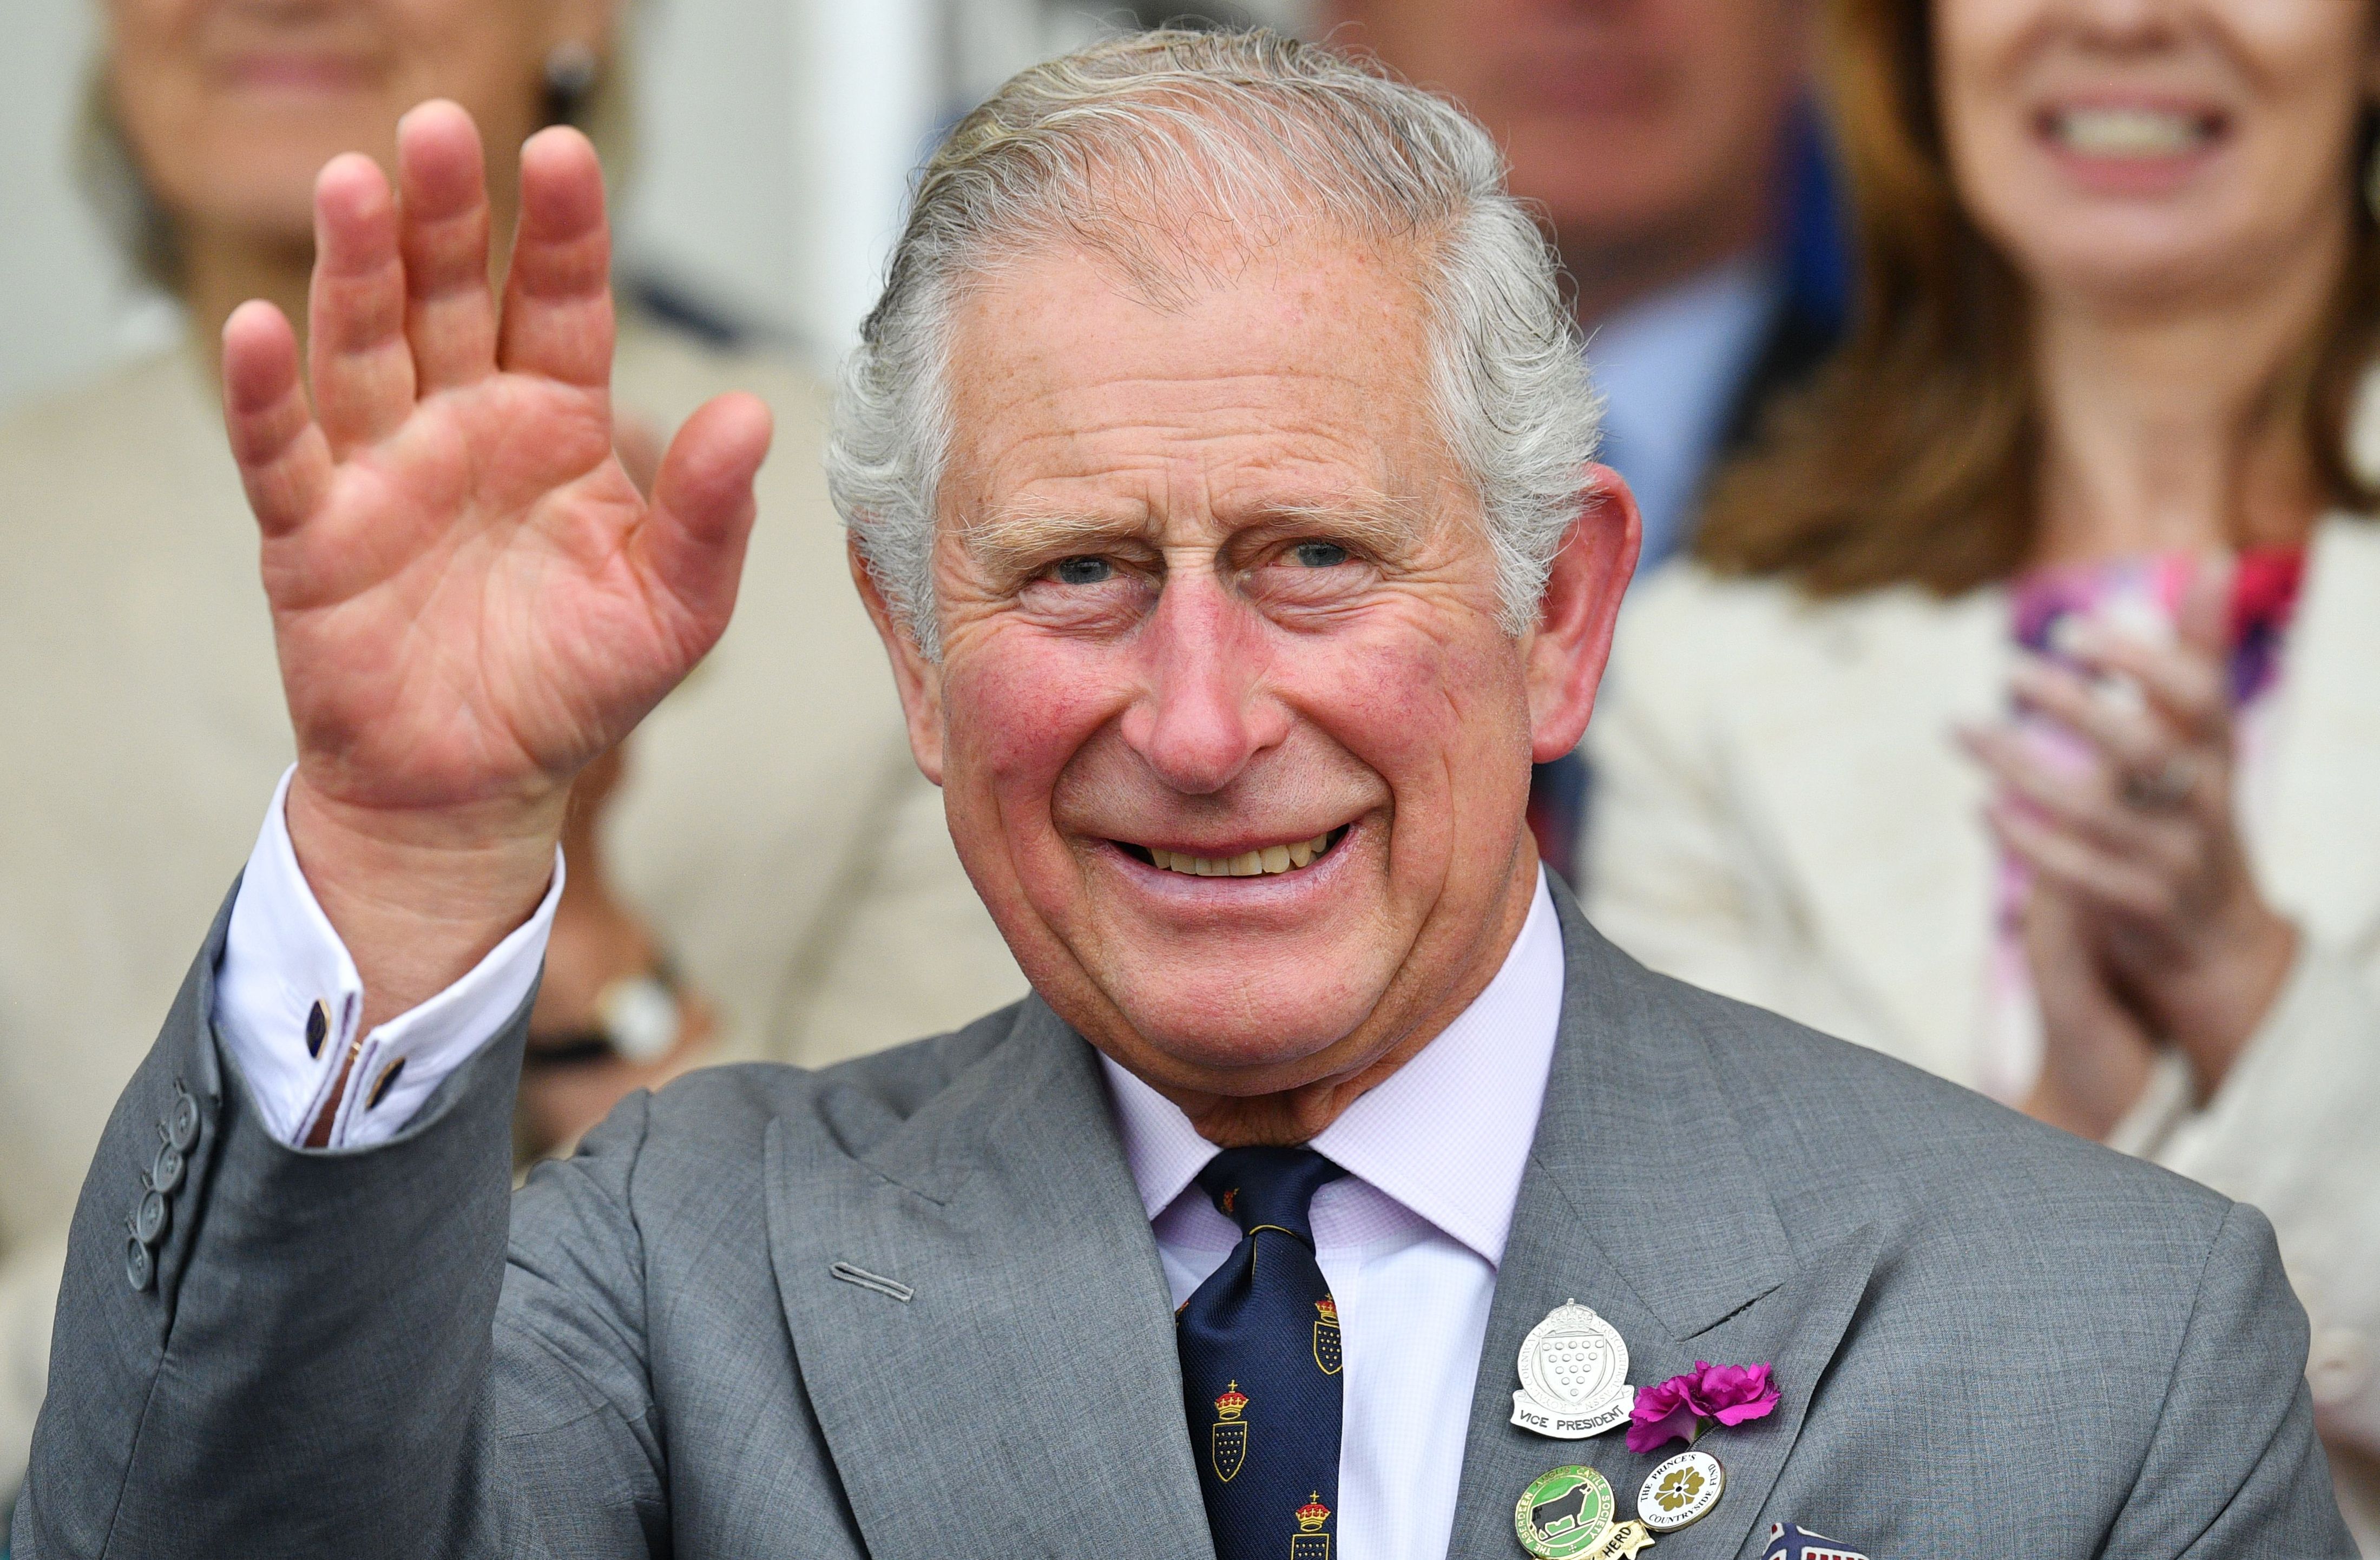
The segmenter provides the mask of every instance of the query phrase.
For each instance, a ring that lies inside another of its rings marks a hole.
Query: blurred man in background
[[[1318,18],[1334,44],[1370,52],[1407,79],[1462,100],[1506,148],[1512,192],[1540,206],[1572,276],[1597,384],[1609,399],[1601,459],[1625,476],[1644,512],[1643,574],[1679,549],[1691,533],[1706,476],[1720,455],[1750,437],[1764,406],[1821,361],[1837,334],[1841,290],[1828,191],[1804,118],[1813,0],[1326,0]],[[1570,875],[1585,790],[1584,765],[1574,756],[1539,768],[1531,814],[1546,858]]]

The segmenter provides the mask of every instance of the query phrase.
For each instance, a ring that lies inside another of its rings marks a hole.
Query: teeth
[[[2207,138],[2208,128],[2198,115],[2139,108],[2071,109],[2056,115],[2053,131],[2070,149],[2091,155],[2117,157],[2178,155],[2196,149]]]
[[[1249,877],[1275,875],[1304,867],[1327,852],[1331,840],[1329,831],[1308,840],[1283,846],[1272,846],[1226,858],[1205,858],[1155,849],[1149,852],[1157,866],[1165,870],[1202,877]]]

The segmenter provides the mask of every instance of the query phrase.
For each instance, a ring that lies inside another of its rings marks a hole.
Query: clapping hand
[[[667,448],[648,502],[615,458],[609,387],[613,335],[601,173],[589,143],[571,129],[544,130],[521,149],[521,215],[501,309],[489,285],[489,209],[477,130],[460,108],[441,102],[418,108],[399,127],[397,192],[365,157],[339,157],[319,176],[307,396],[291,325],[272,306],[251,302],[231,315],[223,336],[228,436],[263,535],[262,569],[299,758],[286,814],[301,867],[365,978],[369,1026],[449,986],[528,913],[547,886],[573,776],[627,732],[707,652],[727,625],[753,513],[752,483],[771,436],[767,410],[750,396],[722,396],[696,412]]]
[[[2082,670],[2033,659],[2018,670],[2015,691],[2027,705],[2083,741],[2091,761],[2080,766],[2057,764],[2012,723],[1967,732],[1965,741],[2000,785],[1986,815],[1999,843],[2031,870],[2025,943],[2043,1011],[2046,1060],[2035,1113],[2095,1136],[2104,1135],[2138,1094],[2154,1044],[2171,1044],[2189,1060],[2202,1097],[2214,1092],[2269,1009],[2296,955],[2297,931],[2260,896],[2236,820],[2234,726],[2227,682],[2228,570],[2203,568],[2179,611],[2175,640],[2163,644],[2086,623],[2063,649]],[[2110,696],[2110,679],[2136,687],[2138,698]]]

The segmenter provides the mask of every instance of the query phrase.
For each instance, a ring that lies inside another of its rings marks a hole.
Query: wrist
[[[2146,1091],[2155,1068],[2154,1053],[2143,1044],[2100,1056],[2086,1067],[2065,1062],[2053,1051],[2022,1109],[2034,1118],[2094,1142],[2105,1142]]]
[[[2198,1100],[2212,1098],[2270,1011],[2297,960],[2301,938],[2295,924],[2258,902],[2244,911],[2216,938],[2205,955],[2157,983],[2156,1007],[2164,1035],[2190,1062]]]
[[[565,790],[545,798],[482,803],[465,807],[403,809],[358,806],[310,785],[302,765],[288,788],[285,816],[294,852],[310,890],[355,962],[365,989],[364,1032],[429,998],[466,974],[534,911],[552,881],[566,802]]]

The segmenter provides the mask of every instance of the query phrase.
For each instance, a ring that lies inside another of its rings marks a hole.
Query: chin
[[[2031,252],[2020,257],[2020,266],[2046,291],[2137,304],[2222,289],[2254,278],[2271,247],[2228,243],[2207,232],[2204,224],[2175,214],[2101,212],[2080,212],[2041,225]],[[2055,236],[2050,243],[2037,241],[2044,236]]]
[[[1102,998],[1123,1020],[1149,1064],[1187,1086],[1227,1094],[1263,1094],[1311,1078],[1310,1060],[1342,1042],[1370,1018],[1386,988],[1388,971],[1365,971],[1333,979],[1316,973],[1346,967],[1327,954],[1275,951],[1264,957],[1206,959],[1185,951],[1132,962],[1132,971],[1109,970],[1095,977]]]

